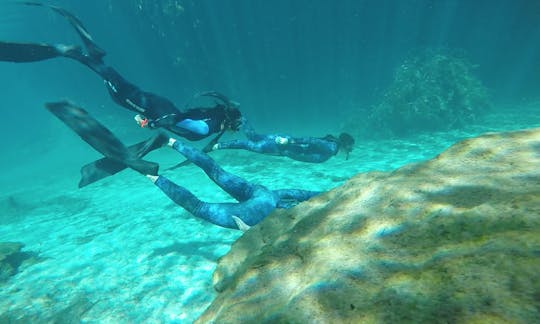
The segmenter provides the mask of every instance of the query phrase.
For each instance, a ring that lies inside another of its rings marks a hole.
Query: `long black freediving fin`
[[[78,186],[81,188],[102,179],[115,174],[127,168],[125,164],[109,158],[105,157],[87,164],[80,168],[81,178]],[[151,138],[128,147],[128,150],[138,158],[142,158],[148,153],[165,145],[168,141],[168,136],[162,133],[161,133]]]
[[[27,1],[24,2],[20,2],[21,4],[31,6],[39,6],[48,8],[54,11],[62,16],[67,19],[69,23],[73,26],[83,42],[90,56],[100,59],[107,53],[97,45],[90,34],[84,26],[82,22],[74,15],[68,11],[62,8],[53,5],[45,4],[39,2]]]
[[[214,145],[215,145],[225,132],[225,130],[223,130],[215,136],[202,150],[205,153],[211,152]],[[192,163],[190,160],[187,159],[173,166],[166,169],[167,170],[172,170],[188,165]]]
[[[152,162],[145,161],[139,158],[134,150],[129,149],[108,129],[88,114],[84,109],[77,107],[66,101],[61,102],[47,103],[46,108],[73,130],[86,142],[96,150],[108,158],[115,162],[123,164],[143,174],[157,175],[159,164]]]
[[[60,54],[54,46],[46,44],[20,43],[8,42],[0,41],[0,61],[13,62],[19,63],[26,62],[33,62],[46,60],[60,56]]]

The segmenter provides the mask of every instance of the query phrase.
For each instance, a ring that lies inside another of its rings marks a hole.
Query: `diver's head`
[[[353,148],[355,141],[353,137],[350,134],[346,133],[341,133],[339,136],[338,141],[339,149],[344,151],[346,154],[346,159],[348,159],[349,154],[353,149]]]
[[[225,118],[223,126],[225,130],[227,130],[238,131],[240,128],[242,124],[242,115],[240,111],[237,107],[227,107],[225,111]]]

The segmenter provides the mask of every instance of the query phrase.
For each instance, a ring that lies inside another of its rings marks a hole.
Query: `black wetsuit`
[[[65,57],[73,59],[87,66],[99,75],[103,80],[112,99],[118,104],[147,118],[149,127],[154,128],[162,127],[178,135],[190,140],[199,140],[213,134],[221,132],[221,128],[227,118],[224,107],[216,106],[215,110],[211,108],[194,108],[182,113],[171,101],[164,97],[142,90],[122,77],[115,69],[105,64],[103,58],[106,52],[97,46],[90,35],[79,20],[75,16],[61,8],[37,3],[23,3],[30,5],[45,6],[65,17],[78,33],[86,48],[84,53],[80,47],[72,46],[43,44],[0,42],[0,61],[20,62],[33,62],[45,60],[57,57]]]

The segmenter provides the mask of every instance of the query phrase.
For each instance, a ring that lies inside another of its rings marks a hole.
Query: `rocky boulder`
[[[540,129],[506,133],[488,134],[456,144],[430,161],[409,165],[389,173],[375,172],[357,175],[342,186],[289,210],[275,212],[243,235],[220,261],[214,275],[214,287],[219,292],[215,300],[197,322],[204,323],[274,323],[447,322],[495,323],[512,322],[532,323],[540,321]]]
[[[13,276],[19,271],[21,267],[29,266],[42,261],[44,259],[37,254],[37,253],[30,251],[29,252],[21,251],[24,246],[24,244],[20,242],[0,242],[0,284],[6,281]],[[0,323],[4,323],[1,321],[0,319]]]

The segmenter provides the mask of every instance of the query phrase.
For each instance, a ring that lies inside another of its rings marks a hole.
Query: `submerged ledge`
[[[430,161],[407,165],[392,172],[371,172],[357,175],[341,186],[292,209],[277,211],[242,236],[219,262],[213,280],[218,296],[197,322],[203,323],[270,322],[444,322],[466,321],[491,322],[532,322],[540,318],[540,181],[540,128],[520,131],[488,134],[459,142]]]

